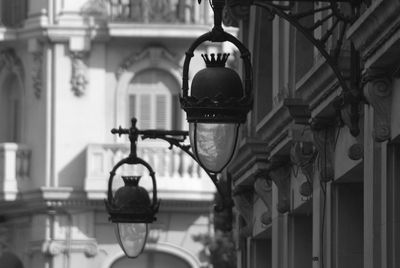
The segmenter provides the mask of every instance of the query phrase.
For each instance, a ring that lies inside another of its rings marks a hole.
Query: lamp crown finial
[[[125,184],[125,186],[138,186],[139,181],[141,177],[142,176],[121,176]]]
[[[201,55],[205,62],[206,63],[206,67],[225,67],[225,64],[230,54],[228,53],[219,53],[218,52],[217,57],[215,53],[211,53],[210,55],[206,54],[201,54]]]

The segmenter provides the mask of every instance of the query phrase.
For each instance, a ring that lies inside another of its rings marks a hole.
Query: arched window
[[[178,257],[167,253],[154,251],[147,251],[142,253],[139,257],[134,259],[130,259],[126,257],[123,257],[117,260],[112,264],[111,268],[129,268],[133,267],[138,268],[157,268],[161,267],[166,268],[191,268],[190,264]]]
[[[9,74],[7,78],[4,81],[0,89],[0,122],[3,127],[1,128],[0,133],[0,142],[19,142],[21,137],[21,122],[22,97],[20,85],[18,81],[18,77],[14,74]]]
[[[174,77],[167,72],[159,69],[146,69],[136,74],[131,81],[128,88],[128,118],[136,117],[138,119],[137,126],[141,129],[181,129],[181,113],[178,106],[178,99],[179,85]]]

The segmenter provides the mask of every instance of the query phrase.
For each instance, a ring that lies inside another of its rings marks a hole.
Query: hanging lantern
[[[146,162],[139,158],[131,156],[120,161],[113,169],[110,173],[108,189],[108,198],[105,202],[107,210],[110,216],[109,220],[115,224],[114,228],[117,239],[126,256],[131,258],[135,258],[141,254],[144,249],[146,243],[148,232],[148,224],[156,220],[155,215],[158,211],[159,203],[157,199],[157,192],[154,172]],[[112,182],[115,175],[115,171],[123,164],[142,164],[149,170],[153,185],[153,199],[151,203],[147,189],[139,186],[140,176],[121,176],[124,182],[124,186],[118,189],[113,196],[112,191]]]
[[[233,157],[238,137],[239,126],[246,121],[246,117],[252,106],[251,84],[252,80],[250,57],[250,52],[238,39],[226,32],[220,27],[214,27],[212,31],[201,36],[193,43],[186,54],[183,71],[182,95],[180,100],[182,109],[186,112],[189,125],[189,130],[190,142],[195,156],[203,168],[212,173],[220,173]],[[223,42],[227,41],[234,44],[239,50],[244,63],[245,79],[243,83],[239,75],[231,69],[224,66],[230,54],[218,54],[202,55],[206,65],[205,69],[201,70],[194,76],[189,96],[188,76],[190,60],[194,56],[193,52],[204,41]]]

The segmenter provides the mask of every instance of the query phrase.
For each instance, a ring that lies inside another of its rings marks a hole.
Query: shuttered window
[[[180,87],[172,76],[164,71],[152,69],[141,72],[134,77],[130,84],[128,92],[129,92],[129,114],[128,118],[134,117],[138,118],[137,125],[140,129],[173,129],[176,124],[174,121],[180,120],[176,114],[175,110],[179,108],[176,105],[177,93]]]

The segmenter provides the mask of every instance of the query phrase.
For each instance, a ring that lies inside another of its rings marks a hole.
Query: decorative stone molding
[[[34,95],[39,99],[41,96],[43,84],[42,81],[42,77],[43,71],[42,73],[43,65],[43,42],[39,41],[35,39],[36,40],[30,40],[29,43],[29,50],[32,54],[33,61],[31,74],[33,87],[34,91]]]
[[[149,47],[138,53],[132,54],[121,63],[116,72],[116,76],[118,80],[123,73],[129,69],[133,64],[144,60],[146,59],[150,60],[151,64],[155,66],[159,63],[161,59],[167,60],[168,62],[172,62],[178,68],[180,68],[179,61],[178,57],[170,52],[166,49],[162,47],[156,46],[152,46],[154,47]]]
[[[278,200],[277,209],[279,213],[287,213],[290,209],[290,176],[291,172],[290,163],[290,158],[287,156],[275,156],[271,158],[270,163],[269,175],[272,181],[274,182],[278,189]]]
[[[360,143],[355,143],[350,146],[348,150],[348,156],[350,159],[355,161],[358,160],[362,159],[364,154],[363,147],[364,146]]]
[[[86,243],[83,248],[83,251],[87,257],[94,257],[98,254],[99,250],[98,245],[95,241],[91,241]]]
[[[373,134],[375,141],[382,142],[390,139],[391,131],[391,109],[392,101],[391,97],[392,93],[392,83],[391,79],[381,72],[370,71],[365,78],[364,95],[369,104],[373,106],[374,110],[374,127]]]
[[[315,132],[313,132],[314,143],[317,149],[318,153],[318,166],[320,174],[320,179],[325,182],[330,181],[334,179],[334,161],[335,139],[335,127],[329,127]]]
[[[46,240],[42,245],[42,253],[47,256],[56,256],[64,252],[65,248],[66,248],[63,242],[59,241],[51,240]]]
[[[63,240],[47,240],[42,243],[41,250],[42,253],[47,256],[56,256],[63,253],[68,252],[66,251],[80,252],[84,253],[87,257],[94,257],[98,254],[99,250],[97,242],[93,240],[75,240],[71,241],[70,246],[67,245],[67,241]]]
[[[88,79],[87,75],[88,69],[87,62],[89,53],[85,51],[71,51],[70,53],[72,70],[71,77],[71,81],[70,81],[72,88],[71,88],[75,95],[79,97],[83,95],[85,93],[86,87],[88,83]]]
[[[96,16],[106,17],[108,14],[107,9],[107,5],[105,1],[103,0],[90,0],[86,2],[81,9],[81,13],[85,15]]]
[[[309,105],[305,103],[302,99],[294,98],[286,98],[284,101],[284,106],[287,107],[291,117],[292,117],[295,123],[296,124],[307,125],[310,123],[311,113],[310,108],[309,110]]]

